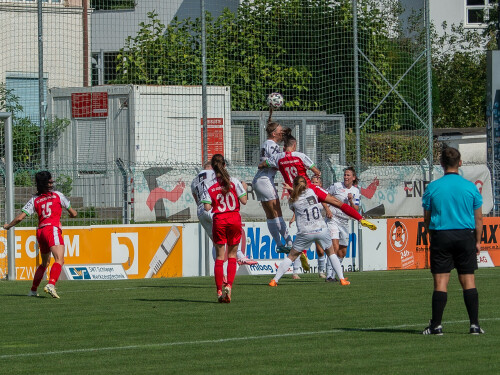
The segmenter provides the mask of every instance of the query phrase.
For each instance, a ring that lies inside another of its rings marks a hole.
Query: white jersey
[[[208,186],[212,184],[212,181],[216,178],[214,170],[208,169],[206,170],[202,170],[193,180],[191,184],[191,191],[196,201],[197,206],[203,206],[201,199]]]
[[[327,190],[330,195],[340,200],[342,203],[349,204],[348,194],[352,194],[353,199],[353,203],[358,207],[360,203],[360,192],[358,188],[354,186],[350,188],[346,188],[343,182],[336,182],[330,186]],[[333,219],[327,219],[327,221],[336,221],[343,225],[347,225],[349,219],[353,219],[344,213],[339,209],[331,205],[328,205],[333,215]]]
[[[313,190],[308,188],[301,195],[296,201],[289,204],[290,208],[294,211],[295,215],[298,234],[311,234],[320,232],[327,229],[322,213],[321,215],[322,206]]]
[[[261,146],[260,151],[260,159],[259,164],[264,161],[269,159],[280,152],[280,147],[275,141],[267,139]],[[274,179],[277,169],[269,167],[264,167],[266,168],[259,169],[255,175],[254,180],[258,179],[262,177],[266,177],[274,181]]]

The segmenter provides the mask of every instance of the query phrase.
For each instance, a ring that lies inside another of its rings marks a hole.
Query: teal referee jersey
[[[425,190],[422,200],[422,207],[426,210],[431,212],[429,230],[448,230],[475,229],[474,211],[482,206],[482,197],[477,188],[473,183],[455,173],[449,173],[430,183]]]

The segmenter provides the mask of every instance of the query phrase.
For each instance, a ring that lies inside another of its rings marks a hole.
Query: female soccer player
[[[288,232],[286,224],[283,218],[278,194],[274,184],[274,179],[277,169],[269,167],[263,167],[258,170],[252,182],[252,187],[256,194],[257,198],[261,203],[266,215],[268,229],[277,246],[277,252],[283,252],[288,251],[291,247],[292,239]],[[261,145],[260,154],[260,162],[262,163],[280,152],[280,147],[277,143],[282,141],[282,126],[276,122],[272,122],[270,117],[266,129],[268,139]],[[283,246],[281,236],[286,241]]]
[[[212,210],[213,216],[213,225],[212,234],[217,253],[214,270],[218,301],[221,303],[230,303],[232,287],[236,272],[236,257],[237,251],[241,238],[242,225],[239,211],[240,207],[240,202],[245,205],[247,201],[247,185],[232,177],[228,174],[224,157],[220,154],[215,154],[210,161],[216,177],[212,184],[207,186],[207,190],[202,199],[206,211]],[[226,243],[228,252],[227,281],[223,287],[223,267]]]
[[[37,188],[37,192],[27,203],[22,209],[22,212],[10,223],[2,226],[7,230],[21,222],[26,217],[36,212],[38,216],[38,228],[36,234],[37,241],[40,251],[42,262],[35,272],[32,286],[28,296],[38,296],[37,289],[50,262],[51,254],[54,256],[54,263],[51,268],[49,281],[43,290],[54,298],[60,298],[56,291],[55,285],[60,275],[62,267],[64,263],[64,244],[60,220],[63,208],[67,209],[70,217],[77,217],[77,212],[71,206],[69,201],[60,191],[53,191],[53,180],[50,172],[46,171],[36,172],[35,179]]]
[[[344,279],[341,266],[337,256],[334,252],[328,230],[325,222],[321,214],[322,206],[313,190],[309,188],[306,178],[302,176],[297,176],[293,181],[293,189],[290,195],[289,202],[290,208],[294,211],[298,233],[293,243],[291,251],[288,255],[280,264],[275,276],[268,285],[272,287],[276,287],[280,279],[300,254],[302,249],[307,249],[315,242],[319,242],[324,249],[336,272],[339,274],[341,285],[348,285],[351,283]]]
[[[206,161],[203,165],[204,169],[198,173],[191,183],[191,193],[197,205],[197,216],[200,223],[207,233],[212,241],[213,242],[212,234],[213,216],[211,211],[206,211],[203,203],[201,199],[206,190],[206,186],[211,183],[216,178],[210,161]],[[237,261],[238,265],[253,265],[258,264],[258,262],[248,258],[238,246],[237,257]],[[212,250],[213,259],[216,260],[216,253],[217,255],[215,245]]]
[[[315,175],[320,176],[321,173],[308,156],[300,152],[296,152],[297,146],[297,141],[291,134],[291,129],[287,128],[283,131],[284,141],[284,145],[285,151],[277,154],[259,164],[259,168],[271,167],[278,168],[283,176],[286,185],[290,187],[295,176],[302,176],[305,178],[309,188],[317,195],[320,202],[325,202],[333,206],[338,208],[347,215],[359,221],[361,225],[367,227],[372,230],[376,230],[376,226],[363,218],[355,209],[332,196],[324,189],[316,185],[312,184],[307,174],[307,170],[310,168]]]
[[[349,217],[336,207],[328,205],[326,209],[327,223],[330,233],[334,249],[341,263],[344,259],[349,241]],[[354,167],[349,167],[344,170],[344,175],[343,182],[337,182],[333,184],[327,189],[328,193],[342,202],[349,205],[357,211],[359,211],[360,195],[360,190],[356,187],[358,181]],[[327,281],[333,281],[333,269],[327,266]]]

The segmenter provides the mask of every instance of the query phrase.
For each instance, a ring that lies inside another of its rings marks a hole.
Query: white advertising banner
[[[360,203],[364,213],[374,217],[393,217],[422,216],[421,199],[426,186],[429,184],[427,167],[415,166],[396,166],[374,167],[357,174],[360,182],[361,199]],[[134,217],[137,222],[161,220],[174,221],[196,221],[196,206],[190,190],[191,181],[200,170],[193,167],[184,169],[164,168],[152,168],[142,171],[136,170],[134,177]],[[240,208],[243,220],[265,220],[264,211],[257,199],[252,186],[252,181],[256,171],[256,167],[235,167],[229,169],[230,174],[248,184],[248,203]],[[490,173],[486,165],[461,166],[460,172],[466,179],[474,183],[482,193],[483,199],[483,213],[489,213],[493,206],[491,180]],[[288,207],[288,192],[282,188],[282,176],[277,172],[275,183],[281,203],[284,219],[289,220],[293,214]],[[336,176],[336,180],[341,180],[344,166],[335,166],[331,172]],[[433,179],[439,178],[444,174],[441,167],[436,166],[433,171]],[[323,181],[326,189],[331,181]]]
[[[62,269],[61,280],[123,280],[128,278],[122,265],[122,264],[91,264],[87,265],[64,265]]]

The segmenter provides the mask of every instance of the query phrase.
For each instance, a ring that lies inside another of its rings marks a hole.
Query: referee
[[[478,317],[478,294],[475,284],[474,271],[478,268],[476,255],[480,254],[480,243],[482,232],[483,221],[481,208],[482,204],[482,197],[475,185],[458,174],[462,162],[460,153],[456,148],[446,147],[441,154],[441,165],[446,173],[443,177],[430,183],[427,187],[422,199],[422,205],[424,209],[424,224],[430,235],[430,257],[431,271],[434,281],[434,291],[432,297],[432,317],[427,328],[421,333],[425,335],[442,335],[442,317],[447,301],[447,287],[452,269],[456,268],[470,322],[470,334],[478,335],[484,333],[479,324]]]

